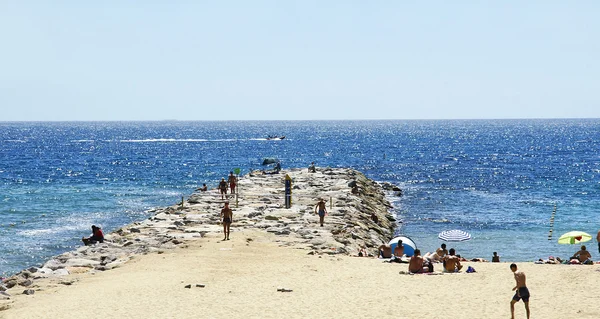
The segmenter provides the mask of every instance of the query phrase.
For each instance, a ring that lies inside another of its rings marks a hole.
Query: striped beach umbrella
[[[471,239],[471,235],[468,233],[464,231],[460,230],[449,230],[439,233],[438,238],[445,241],[454,242],[464,241],[469,240]]]

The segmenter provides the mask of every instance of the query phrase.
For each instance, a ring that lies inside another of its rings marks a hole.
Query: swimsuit
[[[223,219],[223,223],[228,224],[230,224],[232,222],[231,219],[232,218],[226,217]]]
[[[529,300],[530,295],[527,287],[520,287],[515,294],[512,299],[516,301],[518,301],[523,298],[523,302],[528,302]]]
[[[325,215],[325,210],[319,209],[318,213],[320,217],[324,217]]]

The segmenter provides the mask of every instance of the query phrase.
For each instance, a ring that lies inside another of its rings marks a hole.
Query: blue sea
[[[576,251],[578,247],[557,244],[558,235],[571,230],[586,231],[594,236],[600,226],[600,119],[562,119],[555,120],[328,121],[142,122],[0,122],[0,274],[5,276],[42,263],[50,257],[81,246],[80,237],[89,235],[91,224],[99,225],[109,232],[129,223],[147,218],[151,207],[172,205],[204,183],[212,187],[233,168],[240,167],[243,173],[260,168],[263,157],[279,157],[283,168],[306,167],[314,160],[319,167],[350,167],[361,171],[374,180],[396,184],[404,190],[404,197],[390,197],[399,222],[397,232],[411,237],[422,251],[432,251],[442,243],[436,236],[443,230],[460,229],[473,234],[470,241],[448,244],[464,256],[491,258],[492,252],[497,251],[503,261],[531,261],[551,255],[565,257]],[[548,240],[551,215],[556,206],[552,240]],[[600,260],[594,239],[588,243],[593,256]],[[265,140],[267,135],[286,135],[284,140]]]

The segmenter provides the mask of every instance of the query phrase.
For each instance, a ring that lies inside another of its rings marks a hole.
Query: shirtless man
[[[221,181],[219,184],[219,189],[222,196],[222,200],[223,200],[227,193],[227,183],[223,177]]]
[[[230,228],[230,226],[232,222],[232,211],[229,207],[229,203],[225,201],[224,207],[221,211],[220,215],[223,226],[224,232],[224,236],[225,236],[223,240],[229,240]]]
[[[390,245],[384,244],[378,247],[379,256],[382,258],[391,258],[392,256],[392,250]]]
[[[393,251],[393,258],[389,261],[392,262],[405,263],[402,259],[402,258],[404,254],[404,248],[402,240],[398,240],[398,242]]]
[[[403,256],[404,254],[404,249],[402,240],[398,240],[398,242],[395,248],[394,249],[394,256],[399,258]]]
[[[424,260],[422,256],[420,256],[420,249],[415,249],[414,254],[411,258],[409,264],[409,272],[414,273],[425,273],[429,271],[429,268],[426,266],[424,266]]]
[[[315,213],[317,213],[317,208],[318,210],[318,214],[320,219],[320,223],[321,227],[323,227],[324,219],[326,213],[327,213],[325,201],[321,198],[315,207]]]
[[[580,263],[590,263],[591,261],[591,254],[587,250],[585,245],[581,245],[581,250],[574,254],[574,256],[570,258],[573,259],[578,259]]]
[[[512,290],[516,292],[512,299],[510,304],[511,314],[511,318],[514,319],[514,304],[521,299],[523,299],[526,311],[527,318],[530,318],[529,299],[530,295],[528,290],[526,286],[526,277],[524,273],[517,270],[517,265],[513,263],[510,266],[511,271],[514,273],[514,277],[516,282],[516,286]]]
[[[236,177],[231,170],[229,177],[228,176],[228,181],[230,188],[230,192],[231,194],[235,194],[235,190],[237,182],[237,178]]]
[[[444,272],[451,272],[449,273],[459,272],[462,268],[463,267],[460,262],[460,258],[457,256],[455,256],[455,249],[451,248],[449,252],[449,255],[447,255],[443,258],[444,262]]]

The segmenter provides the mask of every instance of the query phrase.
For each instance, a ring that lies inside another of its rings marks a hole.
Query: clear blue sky
[[[524,118],[600,118],[600,2],[593,1],[211,1],[20,1],[0,0],[0,121],[35,120],[212,120],[418,119]]]

